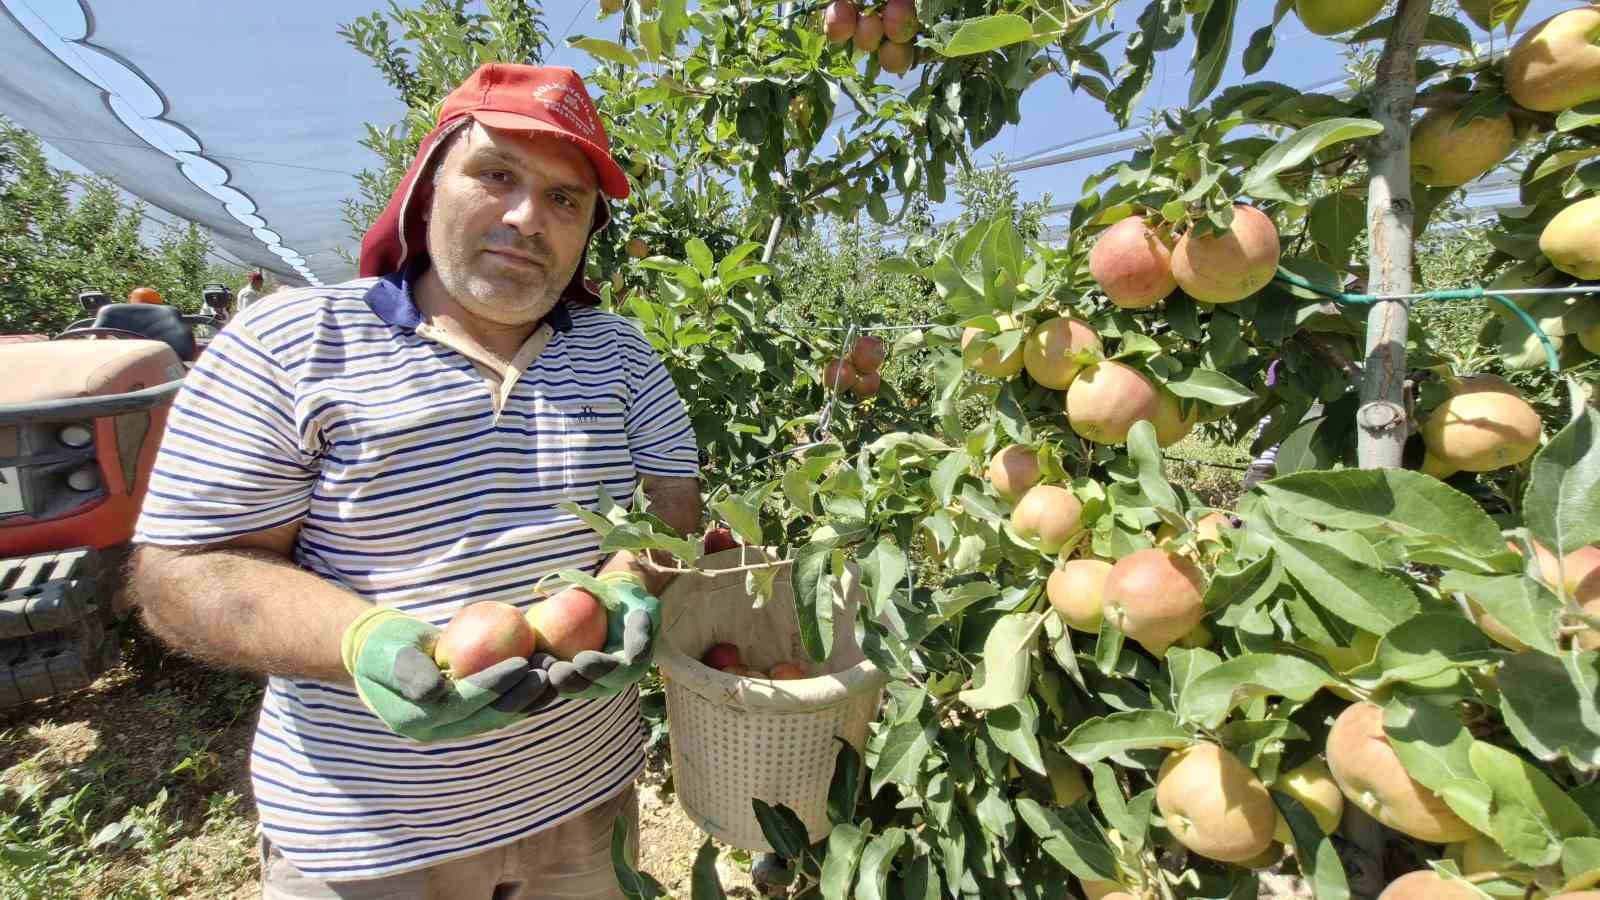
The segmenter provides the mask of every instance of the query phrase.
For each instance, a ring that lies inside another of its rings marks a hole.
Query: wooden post
[[[1403,294],[1412,291],[1414,207],[1411,190],[1409,135],[1416,88],[1416,67],[1420,44],[1429,15],[1430,0],[1399,0],[1394,29],[1383,48],[1372,93],[1372,117],[1385,128],[1372,142],[1368,154],[1370,174],[1368,217],[1370,241],[1368,292],[1381,295]],[[1399,467],[1409,429],[1403,394],[1407,371],[1408,302],[1380,301],[1369,309],[1365,361],[1358,418],[1358,457],[1361,468]]]

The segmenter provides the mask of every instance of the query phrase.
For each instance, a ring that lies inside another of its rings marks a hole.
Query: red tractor
[[[170,407],[187,370],[202,349],[196,336],[214,334],[219,322],[212,316],[185,316],[159,299],[110,304],[102,293],[80,294],[80,302],[94,317],[76,322],[54,338],[43,335],[0,336],[0,443],[0,709],[86,686],[119,657],[121,627],[128,610],[119,579]]]

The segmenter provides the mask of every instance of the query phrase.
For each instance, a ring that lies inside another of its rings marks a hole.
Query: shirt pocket
[[[625,424],[625,408],[619,399],[607,395],[592,398],[551,400],[548,404],[549,416],[557,421],[562,441],[562,457],[567,491],[580,496],[592,497],[602,485],[615,499],[631,494],[635,474],[628,445]]]

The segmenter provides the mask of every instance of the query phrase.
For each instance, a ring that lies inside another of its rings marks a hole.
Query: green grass
[[[1249,449],[1251,439],[1247,437],[1232,445],[1221,443],[1197,432],[1164,451],[1166,471],[1169,481],[1186,486],[1205,506],[1232,509],[1239,496],[1241,481],[1252,458]]]
[[[0,714],[0,899],[89,898],[254,897],[258,878],[254,838],[255,818],[246,783],[248,741],[261,688],[253,678],[213,671],[170,657],[161,670],[141,676],[125,667],[112,671],[88,691]]]

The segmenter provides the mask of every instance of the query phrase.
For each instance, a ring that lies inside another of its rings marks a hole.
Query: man
[[[237,309],[241,313],[259,299],[263,281],[263,274],[258,270],[254,270],[249,273],[247,285],[237,293]]]
[[[287,290],[237,316],[190,375],[171,415],[139,527],[133,586],[155,633],[198,657],[270,675],[253,751],[251,774],[262,826],[265,897],[572,898],[620,896],[609,853],[616,817],[634,818],[632,783],[644,763],[636,687],[660,621],[654,598],[667,579],[627,552],[602,560],[596,535],[559,505],[596,503],[601,489],[624,501],[641,480],[656,514],[686,534],[699,528],[696,446],[684,408],[657,355],[625,319],[600,311],[582,273],[588,239],[609,219],[603,197],[625,198],[629,188],[580,77],[569,69],[484,65],[446,99],[411,168],[361,247],[364,277],[336,287]],[[437,629],[464,603],[493,599],[530,607],[536,582],[559,570],[603,593],[610,609],[607,648],[565,662],[514,660],[462,681],[443,678],[427,653]]]

